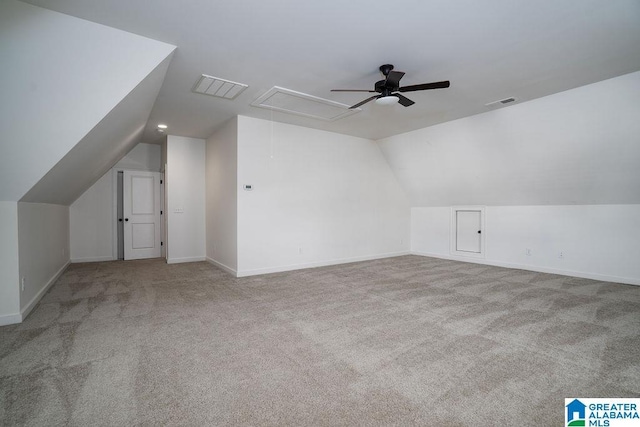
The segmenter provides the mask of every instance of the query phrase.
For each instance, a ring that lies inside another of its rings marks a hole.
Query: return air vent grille
[[[344,104],[279,87],[272,88],[250,104],[253,106],[302,116],[317,119],[328,121],[334,121],[345,117],[360,111],[362,109],[349,109],[349,106]]]
[[[203,74],[197,81],[192,90],[193,92],[208,95],[229,99],[234,99],[243,91],[248,87],[248,85],[234,82],[227,80]]]
[[[509,97],[501,100],[495,101],[485,104],[487,107],[491,108],[495,108],[514,103],[518,101],[518,98],[513,97]]]

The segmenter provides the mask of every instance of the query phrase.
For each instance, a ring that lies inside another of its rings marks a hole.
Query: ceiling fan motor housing
[[[382,93],[386,90],[390,92],[394,90],[394,88],[387,87],[385,84],[386,84],[386,80],[381,80],[377,82],[376,81],[374,88],[375,91],[381,93]]]
[[[380,70],[385,77],[389,74],[389,72],[393,70],[394,68],[395,67],[391,64],[384,64],[379,67]]]

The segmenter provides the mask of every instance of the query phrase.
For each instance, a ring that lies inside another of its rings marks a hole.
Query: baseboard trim
[[[411,254],[416,255],[451,260],[480,264],[516,269],[575,277],[615,283],[620,283],[640,286],[640,279],[612,276],[595,273],[582,272],[535,266],[489,260],[477,258],[469,258],[442,254],[430,253],[415,251],[411,251]]]
[[[14,314],[2,315],[0,317],[0,326],[5,326],[20,323],[22,322],[22,316],[19,312]]]
[[[211,258],[207,257],[206,261],[219,268],[234,276],[234,277],[238,277],[238,274],[236,270],[222,263]]]
[[[104,256],[102,257],[95,257],[77,258],[71,259],[71,263],[80,263],[93,262],[97,262],[114,261],[115,259],[111,256]]]
[[[168,258],[167,260],[167,264],[187,263],[192,262],[197,262],[206,261],[206,257],[185,257],[183,258]]]
[[[314,268],[333,265],[346,264],[350,263],[402,256],[412,254],[408,251],[403,251],[401,252],[396,252],[379,254],[337,259],[307,263],[296,264],[284,266],[263,268],[250,270],[238,271],[236,277],[244,277],[290,271],[310,268]]]
[[[61,276],[71,263],[71,261],[67,261],[54,275],[46,284],[29,302],[21,311],[21,322],[29,315],[29,313],[33,310],[40,300],[49,289],[58,279]]]

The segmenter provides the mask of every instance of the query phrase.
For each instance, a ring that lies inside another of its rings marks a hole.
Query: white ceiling
[[[376,139],[488,111],[485,103],[512,96],[526,101],[605,79],[640,70],[640,2],[636,0],[485,0],[400,0],[395,2],[363,0],[281,0],[275,1],[253,0],[214,1],[210,0],[90,0],[28,0],[29,3],[169,43],[178,46],[144,132],[143,142],[154,142],[159,138],[154,126],[161,122],[169,125],[169,134],[206,138],[223,122],[239,114]],[[372,103],[363,106],[363,111],[335,122],[327,122],[274,112],[250,106],[253,101],[274,85],[351,105],[367,97],[367,93],[330,93],[331,88],[371,88],[380,77],[377,66],[390,62],[406,74],[401,84],[408,85],[449,79],[452,88],[407,94],[416,104],[407,108],[400,106],[382,107]],[[194,94],[191,89],[202,73],[250,85],[235,101]]]

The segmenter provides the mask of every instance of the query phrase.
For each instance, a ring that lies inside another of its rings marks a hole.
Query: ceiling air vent
[[[208,95],[229,99],[234,99],[249,86],[247,85],[203,74],[197,81],[192,90],[193,92]]]
[[[306,117],[328,121],[334,121],[345,117],[360,111],[362,109],[349,109],[348,105],[283,88],[275,86],[250,104],[253,106],[298,115]]]
[[[495,101],[485,104],[488,107],[492,108],[496,108],[501,106],[510,104],[518,101],[518,98],[513,97],[509,97],[501,100]]]

